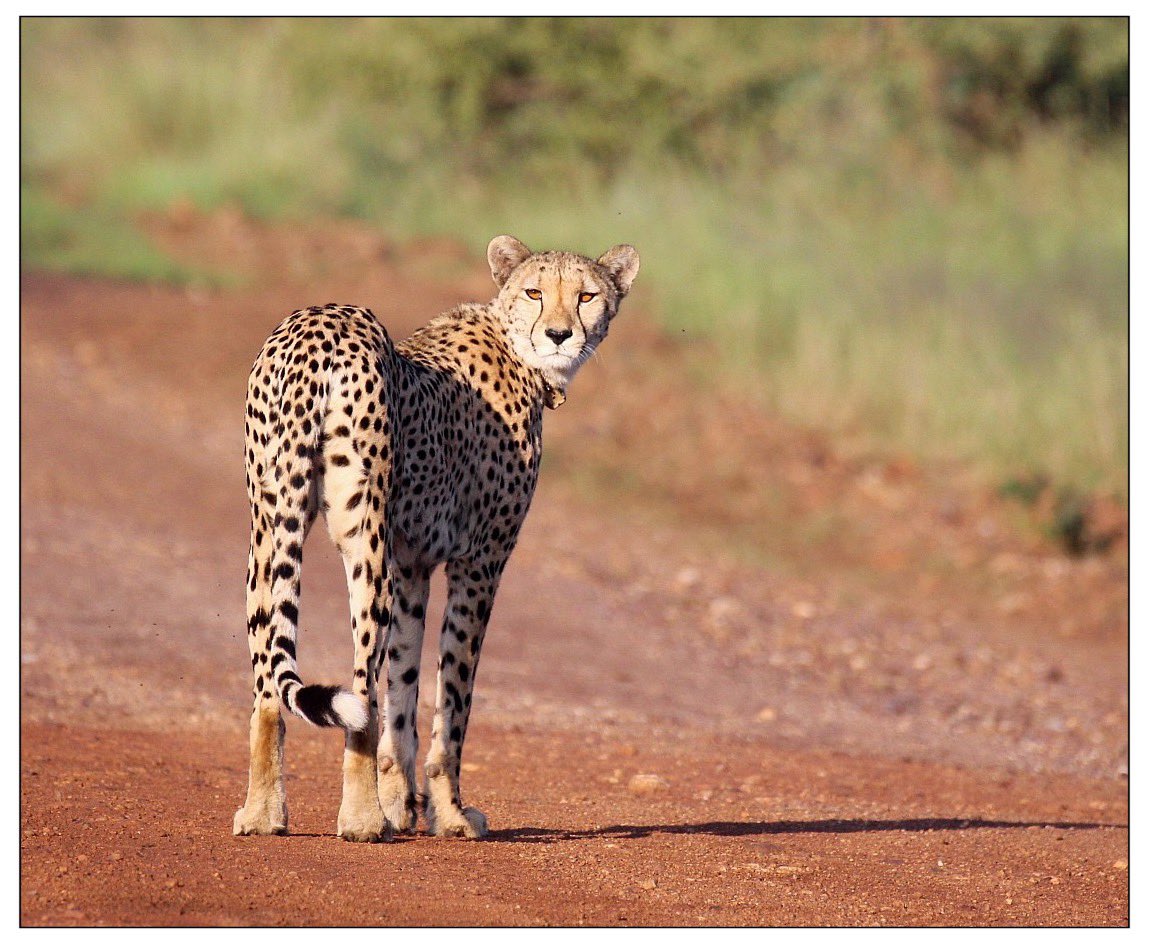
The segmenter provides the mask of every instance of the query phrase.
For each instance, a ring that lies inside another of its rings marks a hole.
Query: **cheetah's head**
[[[587,361],[604,338],[623,298],[627,295],[639,268],[639,255],[632,245],[617,245],[595,260],[568,252],[534,253],[516,238],[504,235],[495,237],[488,246],[488,259],[499,293],[493,304],[501,316],[514,352],[528,366],[537,369],[558,395],[557,403],[561,403],[566,388],[580,366]]]

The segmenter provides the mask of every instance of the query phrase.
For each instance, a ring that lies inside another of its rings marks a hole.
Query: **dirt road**
[[[333,300],[369,304],[400,334],[457,300],[488,296],[483,271],[450,245],[397,249],[365,229],[334,225],[313,233],[269,231],[230,215],[154,222],[156,237],[190,260],[237,269],[251,281],[230,292],[183,291],[29,274],[22,281],[22,885],[24,925],[562,924],[621,925],[1123,925],[1128,919],[1126,565],[1121,553],[1073,560],[1023,529],[1008,507],[924,470],[850,459],[739,405],[714,421],[665,364],[677,353],[643,318],[641,299],[549,424],[542,485],[494,611],[464,763],[463,794],[489,815],[493,834],[482,843],[414,837],[365,848],[335,839],[341,740],[288,720],[290,837],[232,838],[229,822],[245,791],[248,688],[242,593],[247,527],[240,452],[245,371],[269,328],[295,306]],[[309,680],[343,680],[350,664],[345,591],[337,556],[317,529],[306,563],[299,659]],[[831,506],[865,552],[820,537],[811,522]]]

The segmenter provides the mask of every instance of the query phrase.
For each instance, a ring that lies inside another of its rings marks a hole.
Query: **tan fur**
[[[248,798],[234,820],[236,834],[283,832],[287,828],[280,705],[316,724],[345,727],[343,798],[338,815],[338,835],[353,841],[377,841],[415,828],[418,679],[431,572],[444,564],[448,582],[430,746],[424,768],[427,827],[436,835],[478,838],[487,832],[486,816],[460,801],[459,773],[479,656],[498,585],[532,499],[540,464],[542,411],[562,403],[573,375],[601,343],[639,268],[634,247],[618,245],[595,260],[565,252],[533,253],[512,236],[492,239],[487,255],[499,294],[487,305],[465,304],[434,319],[410,338],[395,345],[368,309],[333,305],[296,311],[270,336],[253,367],[248,387],[246,453],[252,524],[247,606],[254,689]],[[352,692],[304,685],[297,672],[295,650],[304,541],[319,511],[345,562],[355,651]]]
[[[265,835],[286,833],[288,828],[288,814],[283,783],[283,754],[284,724],[277,707],[274,711],[263,709],[253,711],[250,722],[250,762],[248,797],[244,807],[237,811],[233,825],[235,835]]]

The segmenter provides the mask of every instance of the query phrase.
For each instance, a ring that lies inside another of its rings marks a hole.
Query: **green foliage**
[[[1026,132],[1025,125],[1035,117],[1046,121],[1070,119],[1080,121],[1087,132],[1101,135],[1128,128],[1128,23],[1121,18],[998,18],[933,22],[929,41],[945,62],[944,115],[981,143],[1016,144]]]
[[[729,19],[39,20],[22,20],[22,171],[28,187],[119,218],[187,196],[205,208],[231,202],[261,216],[356,214],[399,236],[443,232],[461,235],[479,251],[493,232],[512,232],[529,242],[597,252],[623,239],[641,247],[643,287],[670,329],[714,340],[730,380],[798,422],[918,452],[981,460],[1002,474],[1030,468],[1083,487],[1123,488],[1127,463],[1127,221],[1128,25],[1125,19]],[[52,254],[25,242],[26,260]]]
[[[999,488],[999,493],[1002,497],[1010,498],[1028,506],[1035,505],[1043,493],[1048,489],[1050,484],[1048,478],[1041,474],[1029,473],[1007,479]]]
[[[53,199],[37,187],[21,187],[21,254],[23,263],[40,269],[127,279],[133,281],[207,285],[226,283],[226,279],[191,270],[174,262],[148,242],[130,223],[119,217],[86,209],[69,208]]]

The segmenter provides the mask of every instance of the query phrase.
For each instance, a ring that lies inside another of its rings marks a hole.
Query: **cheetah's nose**
[[[560,346],[563,342],[572,336],[573,331],[569,329],[561,329],[547,328],[544,333],[554,342],[556,346]]]

